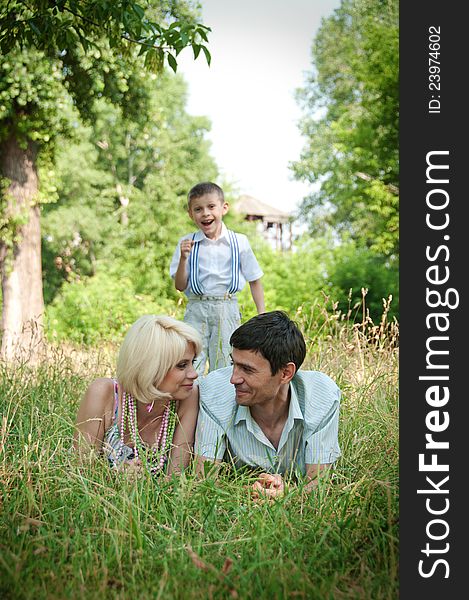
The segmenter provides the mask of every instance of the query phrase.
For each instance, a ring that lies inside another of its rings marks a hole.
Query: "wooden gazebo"
[[[249,195],[241,195],[235,205],[237,212],[245,216],[245,219],[249,221],[257,221],[259,224],[259,230],[267,240],[271,242],[277,250],[291,249],[292,243],[292,238],[291,215],[274,207],[270,206],[259,200]]]

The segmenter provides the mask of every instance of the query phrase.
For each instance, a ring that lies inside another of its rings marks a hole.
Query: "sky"
[[[178,56],[178,70],[188,83],[189,93],[187,109],[190,114],[208,116],[212,123],[212,130],[207,136],[212,143],[212,154],[221,172],[222,180],[233,182],[239,194],[247,194],[284,211],[294,212],[309,189],[306,184],[294,181],[287,163],[299,159],[305,140],[300,134],[297,124],[303,113],[294,96],[295,90],[304,85],[307,72],[311,70],[311,48],[313,39],[323,17],[330,16],[341,0],[202,0],[202,22],[212,28],[208,46],[212,56],[211,67],[207,65],[202,53],[194,62],[191,48],[184,51]]]

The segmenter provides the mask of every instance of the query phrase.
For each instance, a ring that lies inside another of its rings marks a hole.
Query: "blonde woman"
[[[122,343],[117,362],[116,379],[98,378],[90,384],[83,398],[76,418],[75,446],[81,452],[88,448],[93,448],[106,455],[111,466],[119,468],[146,465],[151,472],[156,475],[162,472],[172,473],[186,467],[190,461],[198,412],[197,394],[193,390],[197,373],[192,366],[201,349],[201,342],[198,332],[189,325],[167,316],[143,315],[131,326]]]

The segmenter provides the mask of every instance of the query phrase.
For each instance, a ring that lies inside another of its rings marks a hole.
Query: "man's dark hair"
[[[200,197],[207,194],[213,193],[217,194],[220,201],[224,203],[224,194],[222,188],[216,184],[211,182],[201,182],[192,187],[188,194],[188,205],[190,206],[191,201],[196,198]]]
[[[252,318],[234,331],[230,339],[230,344],[235,348],[241,350],[250,350],[260,353],[270,364],[272,375],[274,375],[289,362],[294,362],[297,371],[303,362],[306,354],[306,347],[303,335],[296,324],[288,316],[285,312],[279,310],[260,314]]]

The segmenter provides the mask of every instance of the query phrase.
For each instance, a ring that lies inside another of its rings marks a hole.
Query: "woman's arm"
[[[194,387],[189,398],[180,402],[178,410],[178,420],[173,439],[173,443],[169,458],[168,470],[168,474],[177,473],[188,466],[192,455],[199,404],[199,390],[198,385],[194,385]]]
[[[114,405],[114,384],[113,380],[106,378],[99,378],[92,382],[89,386],[83,398],[79,408],[76,420],[76,428],[74,434],[74,446],[79,452],[93,448],[97,450],[101,450],[105,432],[112,422],[112,418]]]

